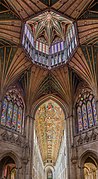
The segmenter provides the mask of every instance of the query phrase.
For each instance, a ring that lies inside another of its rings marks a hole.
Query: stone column
[[[1,113],[2,101],[0,99],[0,115]]]
[[[28,116],[30,115],[26,116],[26,123],[25,128],[26,142],[27,145],[23,147],[25,147],[24,151],[24,155],[28,155],[29,156],[24,156],[24,157],[27,161],[25,173],[25,179],[32,179],[32,172],[33,158],[33,140],[34,126],[34,118],[33,120],[32,116]]]
[[[98,168],[96,171],[96,179],[98,178]]]
[[[96,107],[97,117],[98,119],[98,99],[96,102]]]
[[[16,169],[16,179],[23,178],[22,166],[17,166]]]
[[[74,116],[70,115],[66,118],[66,134],[67,148],[68,161],[67,165],[68,169],[68,179],[72,179],[70,178],[76,179],[74,170],[72,164],[71,160],[72,154],[73,139],[73,125],[72,121],[73,117]]]

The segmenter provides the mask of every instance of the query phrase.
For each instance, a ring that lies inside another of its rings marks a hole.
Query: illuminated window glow
[[[80,95],[78,101],[76,105],[77,112],[78,126],[78,132],[80,132],[94,126],[98,124],[98,122],[96,110],[96,106],[94,97],[92,93],[90,92],[84,92],[84,93]]]
[[[20,132],[22,131],[23,117],[24,106],[21,98],[17,93],[17,91],[13,90],[11,90],[7,93],[6,94],[2,103],[1,119],[1,125],[7,127],[16,131]]]

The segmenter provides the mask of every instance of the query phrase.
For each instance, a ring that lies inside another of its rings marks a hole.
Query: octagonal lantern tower
[[[51,67],[59,65],[63,63],[66,63],[74,51],[77,46],[77,40],[76,27],[74,23],[68,18],[65,17],[60,15],[53,11],[49,11],[51,10],[47,11],[46,11],[39,15],[28,20],[25,24],[22,42],[22,44],[27,52],[30,56],[32,60],[33,63],[37,63],[38,64],[43,65],[51,69]]]

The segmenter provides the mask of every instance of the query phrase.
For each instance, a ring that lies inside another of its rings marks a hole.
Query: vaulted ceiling
[[[60,106],[55,102],[52,100],[48,100],[48,101],[42,104],[38,109],[35,116],[35,126],[38,138],[39,145],[44,163],[47,163],[47,160],[54,164],[56,161],[59,150],[60,145],[62,140],[63,132],[65,124],[64,121],[65,118],[64,113]]]
[[[83,82],[91,88],[97,95],[98,93],[98,39],[98,0],[57,0],[52,0],[48,1],[44,0],[1,0],[0,3],[0,101],[8,88],[16,83],[20,85],[24,92],[24,98],[26,105],[26,113],[30,113],[28,114],[31,115],[32,111],[31,107],[34,102],[46,95],[53,95],[56,97],[58,97],[65,102],[70,113],[79,84]],[[45,12],[47,9],[62,15],[63,17],[68,18],[76,23],[77,27],[78,47],[74,54],[67,63],[62,64],[62,66],[54,68],[50,71],[42,66],[39,66],[31,62],[31,60],[26,53],[22,47],[21,43],[24,24],[27,21],[31,18],[35,17],[43,12]],[[59,149],[59,145],[57,142],[55,147]],[[56,154],[57,157],[58,150]]]

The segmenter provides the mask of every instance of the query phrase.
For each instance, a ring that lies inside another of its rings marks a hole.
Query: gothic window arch
[[[98,124],[97,114],[96,109],[96,105],[94,95],[91,93],[93,92],[85,91],[84,92],[80,94],[76,104],[77,121],[78,131],[79,132],[80,132],[94,126]]]
[[[24,121],[23,123],[24,113],[24,106],[23,101],[17,90],[12,90],[8,91],[4,97],[2,104],[1,113],[1,122],[0,120],[1,126],[4,126],[13,130],[21,133],[22,132],[22,128]]]

